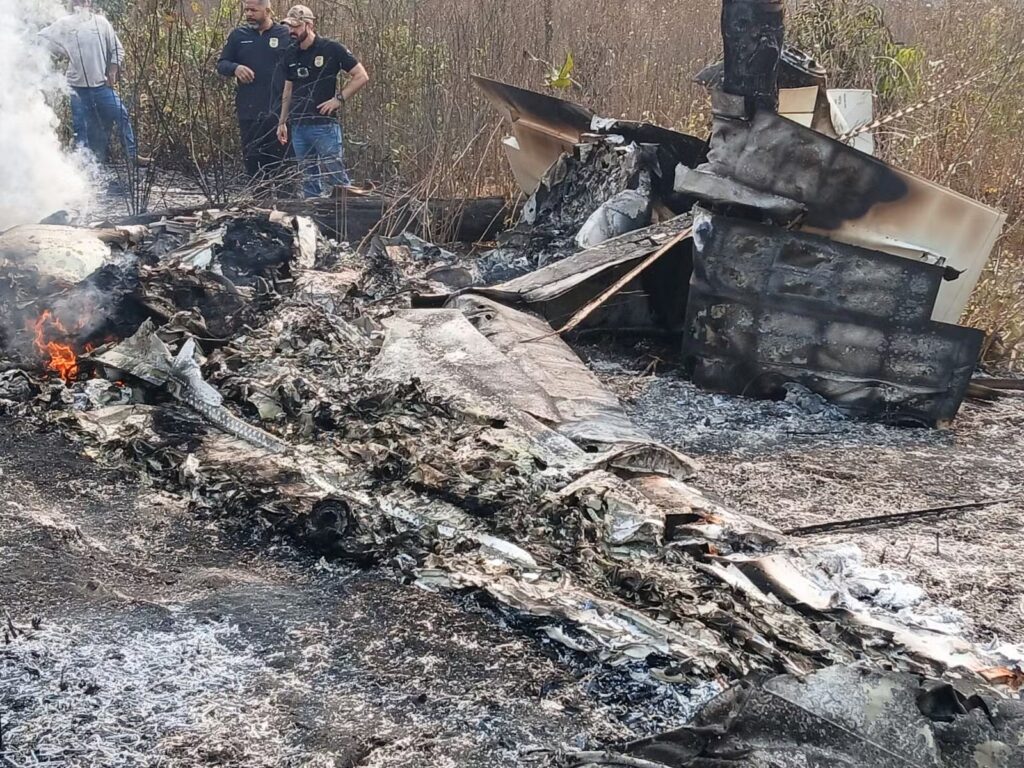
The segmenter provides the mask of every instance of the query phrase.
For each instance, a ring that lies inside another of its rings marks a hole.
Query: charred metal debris
[[[188,499],[194,513],[250,536],[286,539],[315,556],[389,569],[402,581],[484,604],[543,643],[562,664],[592,678],[591,694],[640,736],[670,730],[660,741],[626,746],[624,754],[658,765],[712,765],[723,753],[755,755],[796,736],[768,726],[756,713],[797,683],[732,683],[783,675],[838,687],[834,672],[853,664],[903,672],[907,678],[877,673],[865,698],[851,698],[849,718],[833,727],[853,729],[860,707],[902,719],[903,686],[957,683],[965,701],[985,690],[987,711],[1009,712],[998,699],[1024,682],[1024,653],[976,646],[942,619],[943,609],[897,573],[865,567],[854,548],[813,547],[751,516],[716,503],[698,489],[700,471],[692,460],[658,443],[631,421],[615,397],[539,314],[508,306],[510,288],[461,289],[474,260],[408,236],[377,240],[364,255],[321,237],[311,219],[253,210],[204,212],[131,230],[53,230],[33,240],[9,230],[2,239],[23,244],[5,264],[5,369],[0,375],[0,403],[6,412],[61,428],[99,462],[144,474],[149,482]],[[671,243],[680,223],[670,220],[544,266],[541,272],[569,275],[567,293],[553,296],[521,279],[519,293],[536,307],[571,313],[576,259],[598,256],[619,273],[628,244],[648,252]],[[983,706],[965,706],[952,722],[1000,742],[1008,725],[980,722]],[[69,263],[63,238],[104,247],[98,263]],[[552,762],[621,764],[621,753],[548,754]],[[410,307],[409,293],[447,298],[436,307]],[[927,721],[936,731],[928,754],[945,754],[943,727]],[[858,740],[830,740],[837,757],[857,748]],[[701,711],[696,730],[675,733]]]
[[[487,292],[540,312],[557,327],[658,246],[658,237],[685,231],[688,236],[585,318],[582,328],[615,330],[645,328],[675,333],[693,382],[715,391],[755,397],[781,398],[786,383],[797,382],[855,415],[889,422],[941,426],[954,419],[976,366],[984,336],[978,331],[956,325],[1006,219],[1002,213],[873,158],[870,135],[838,140],[871,120],[871,93],[826,88],[826,73],[804,53],[783,47],[783,3],[739,0],[724,3],[722,20],[726,59],[697,76],[710,92],[714,125],[708,142],[649,125],[604,119],[576,105],[493,81],[477,79],[485,94],[512,126],[505,147],[516,178],[530,196],[521,221],[482,262],[484,276],[503,280]]]
[[[721,84],[710,74],[716,123],[709,143],[649,124],[603,119],[570,102],[481,79],[480,85],[513,125],[506,147],[517,178],[531,196],[520,221],[483,257],[437,247],[410,234],[373,238],[361,253],[325,237],[311,217],[260,210],[202,211],[126,227],[18,227],[0,234],[0,408],[65,429],[98,461],[145,473],[149,481],[188,498],[195,512],[249,533],[290,539],[315,555],[389,569],[411,585],[486,601],[565,657],[617,675],[618,706],[647,718],[649,732],[682,725],[716,692],[693,725],[615,751],[549,755],[574,765],[968,765],[962,755],[988,755],[983,765],[1020,764],[1020,716],[999,698],[1024,682],[1023,654],[978,647],[936,621],[927,595],[895,573],[866,568],[849,549],[812,547],[740,510],[727,509],[700,492],[697,464],[645,434],[557,332],[564,327],[673,333],[696,383],[734,394],[774,397],[798,384],[846,411],[889,421],[940,425],[954,418],[976,365],[982,334],[955,324],[1004,220],[1001,214],[896,169],[836,139],[838,116],[820,131],[830,97],[813,62],[781,47],[781,4],[726,2],[726,57]],[[772,111],[795,99],[809,105],[806,125]],[[811,93],[787,94],[780,72]]]

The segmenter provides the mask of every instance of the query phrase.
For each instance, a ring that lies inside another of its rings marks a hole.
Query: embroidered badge
[[[314,60],[314,63],[316,67],[322,67],[324,64],[324,58],[321,54],[321,56],[316,56]]]
[[[269,46],[272,48],[278,48],[279,44],[279,39],[275,37],[271,37],[269,41]]]

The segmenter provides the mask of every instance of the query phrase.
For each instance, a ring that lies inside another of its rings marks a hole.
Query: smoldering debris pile
[[[193,511],[240,531],[293,540],[312,554],[387,569],[417,587],[484,600],[539,637],[599,670],[623,670],[620,703],[659,701],[658,725],[678,725],[711,690],[725,690],[690,729],[611,753],[555,757],[579,764],[702,765],[789,750],[798,764],[853,759],[866,718],[892,728],[918,722],[921,745],[870,740],[894,764],[961,765],[968,748],[1019,751],[1019,722],[973,689],[1016,690],[1024,680],[1017,658],[977,647],[930,617],[938,610],[922,591],[886,571],[884,580],[913,603],[896,606],[821,555],[746,512],[724,508],[702,493],[696,463],[650,438],[561,337],[559,330],[654,331],[676,340],[697,384],[742,395],[801,391],[857,415],[935,425],[953,419],[975,367],[980,335],[952,324],[1003,220],[999,214],[892,168],[833,137],[815,106],[825,90],[815,79],[808,127],[775,114],[773,83],[734,71],[728,45],[722,87],[714,91],[715,127],[710,144],[657,126],[603,119],[574,104],[486,80],[480,83],[514,126],[506,146],[517,177],[532,196],[520,224],[479,260],[405,235],[376,238],[362,254],[324,238],[310,218],[264,211],[208,211],[136,227],[89,229],[42,227],[0,234],[1,404],[6,411],[61,427],[99,461],[124,467],[189,500]],[[775,3],[748,28],[758,40],[775,40]],[[783,701],[794,716],[774,724],[763,715]],[[814,746],[798,735],[811,730],[830,743]],[[754,673],[769,681],[729,688]],[[943,678],[944,688],[907,675]],[[788,65],[815,69],[793,53]],[[937,209],[958,211],[936,223]],[[874,676],[858,689],[849,679]]]
[[[13,318],[48,311],[86,287],[105,286],[111,301],[94,305],[103,321],[82,313],[80,327],[102,327],[109,337],[87,350],[73,327],[40,347],[7,346],[1,403],[7,412],[57,425],[80,441],[96,460],[146,474],[149,481],[188,498],[194,512],[248,534],[287,538],[319,556],[390,569],[402,580],[426,589],[473,596],[499,608],[525,630],[600,669],[629,670],[616,694],[640,707],[664,727],[677,725],[712,691],[753,673],[798,675],[859,661],[922,675],[953,675],[975,684],[1017,686],[1024,670],[958,637],[933,630],[926,596],[919,594],[914,611],[897,614],[772,527],[710,501],[694,484],[699,472],[693,461],[657,443],[629,419],[617,400],[542,318],[471,290],[454,291],[437,307],[411,308],[410,290],[442,290],[434,269],[471,269],[472,263],[413,239],[375,244],[385,258],[367,258],[323,239],[307,219],[252,212],[210,212],[137,231],[135,244],[77,282],[62,281],[56,294],[26,295],[54,276],[46,253],[28,254],[4,275],[16,292]],[[75,373],[53,371],[47,344],[67,346],[75,356]]]

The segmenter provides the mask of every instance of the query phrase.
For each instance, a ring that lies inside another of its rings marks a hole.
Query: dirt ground
[[[505,625],[496,612],[399,584],[377,573],[350,571],[311,561],[279,547],[228,540],[212,524],[188,514],[184,500],[154,492],[96,467],[58,434],[40,434],[24,423],[0,419],[0,563],[0,603],[10,620],[0,652],[0,707],[5,765],[92,766],[306,766],[519,765],[521,751],[530,747],[583,746],[595,738],[618,740],[638,732],[624,724],[621,707],[604,706],[589,680],[534,638]]]
[[[95,465],[57,433],[40,433],[27,423],[0,418],[0,602],[11,619],[0,655],[0,695],[5,755],[9,765],[200,765],[485,766],[522,764],[524,750],[615,742],[679,723],[656,717],[654,704],[621,696],[622,678],[597,676],[489,607],[404,586],[382,573],[350,570],[311,560],[279,544],[239,540],[188,511],[186,500],[154,491]],[[980,641],[1018,642],[1024,619],[1016,546],[1024,517],[1020,458],[1024,399],[966,405],[954,428],[946,432],[894,428],[848,420],[812,401],[769,403],[710,395],[671,375],[645,376],[614,359],[590,355],[592,365],[625,400],[634,419],[660,439],[700,459],[699,487],[734,508],[760,516],[782,528],[965,501],[1011,499],[984,510],[898,528],[807,537],[803,543],[854,542],[869,562],[900,570],[974,622],[970,633]]]
[[[846,419],[823,403],[761,402],[710,394],[672,376],[631,376],[614,362],[597,360],[593,364],[628,403],[631,416],[657,438],[697,459],[703,468],[695,485],[725,504],[786,529],[846,519],[903,512],[973,501],[1005,500],[986,508],[897,527],[802,536],[802,546],[851,543],[863,549],[865,563],[903,572],[934,599],[961,611],[969,620],[969,634],[979,642],[1017,643],[1024,639],[1024,586],[1020,578],[1020,545],[1024,513],[1024,398],[1006,398],[994,403],[967,401],[953,427],[946,431],[893,427]]]

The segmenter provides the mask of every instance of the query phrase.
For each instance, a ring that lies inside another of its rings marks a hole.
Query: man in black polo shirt
[[[257,182],[275,182],[283,171],[286,147],[276,140],[277,116],[280,110],[280,96],[284,81],[284,58],[291,41],[286,27],[273,21],[270,0],[244,0],[243,9],[246,23],[230,33],[217,65],[217,72],[226,77],[234,77],[238,83],[236,93],[236,109],[239,123],[243,156],[246,173]]]
[[[322,192],[322,178],[332,187],[344,187],[350,183],[343,161],[341,127],[336,116],[342,105],[364,87],[369,80],[366,70],[345,46],[318,35],[314,30],[315,18],[308,7],[299,5],[291,8],[283,21],[290,29],[290,35],[295,44],[288,52],[280,118],[277,133],[282,145],[290,139],[304,177],[303,192],[305,197],[319,196]],[[341,72],[347,72],[350,78],[342,89],[338,91],[338,77]]]

